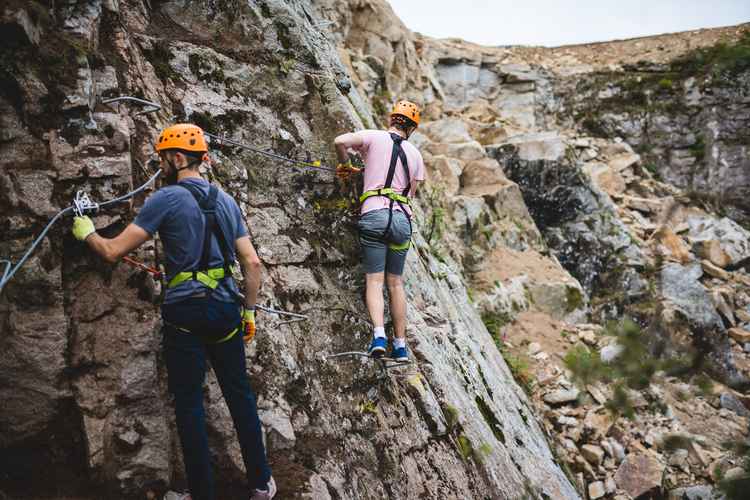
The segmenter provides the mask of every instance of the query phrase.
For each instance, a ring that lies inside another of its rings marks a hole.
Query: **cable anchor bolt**
[[[88,194],[81,190],[77,191],[77,192],[73,202],[73,210],[75,215],[79,217],[91,214],[96,214],[99,209],[99,204],[93,201],[89,198]]]

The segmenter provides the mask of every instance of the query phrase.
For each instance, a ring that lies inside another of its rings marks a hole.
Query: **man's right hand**
[[[85,241],[87,237],[95,232],[95,228],[93,223],[89,217],[84,215],[85,216],[76,216],[73,223],[72,232],[76,239],[80,241]]]
[[[244,341],[247,344],[251,343],[256,333],[255,316],[255,309],[244,309],[243,314],[241,327]]]
[[[336,175],[339,179],[343,181],[347,181],[350,177],[353,174],[361,172],[361,168],[354,167],[349,161],[345,163],[338,163],[336,170]]]

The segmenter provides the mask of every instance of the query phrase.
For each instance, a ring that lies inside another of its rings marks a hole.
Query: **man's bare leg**
[[[384,302],[383,295],[384,273],[370,273],[366,274],[366,295],[365,299],[370,317],[373,324],[373,337],[372,342],[368,351],[371,355],[377,357],[381,356],[385,353],[387,345],[387,339],[384,328]]]
[[[384,327],[384,301],[383,294],[384,272],[376,273],[366,274],[366,303],[370,317],[374,327]]]
[[[393,340],[393,349],[391,355],[394,359],[400,362],[408,362],[408,352],[406,346],[406,296],[401,275],[387,274],[386,279],[390,300],[390,308],[391,316],[393,321],[395,336]]]
[[[395,335],[396,338],[404,339],[406,332],[406,297],[401,276],[388,273],[386,276],[386,281],[389,293],[390,303],[390,311],[393,322]]]

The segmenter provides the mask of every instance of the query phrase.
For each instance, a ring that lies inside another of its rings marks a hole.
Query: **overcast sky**
[[[539,45],[550,46],[627,38],[702,28],[732,25],[750,21],[750,0],[582,0],[574,1],[552,0],[388,0],[396,13],[411,30],[437,38],[455,37],[485,45]]]

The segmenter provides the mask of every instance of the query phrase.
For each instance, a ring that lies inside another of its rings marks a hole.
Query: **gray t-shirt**
[[[167,282],[180,272],[196,269],[200,262],[203,246],[205,223],[203,214],[196,200],[187,189],[174,185],[163,187],[149,197],[136,218],[134,223],[152,235],[158,232],[162,241],[165,253]],[[247,229],[239,207],[233,198],[220,189],[217,198],[217,212],[216,219],[222,230],[229,245],[233,264],[235,257],[235,241],[239,238],[248,235]],[[178,302],[207,288],[199,282],[194,280],[188,280],[173,288],[167,288],[164,304]],[[218,300],[229,302],[236,301],[237,284],[231,278],[222,280],[212,296]],[[216,237],[212,237],[209,268],[223,267],[222,254]],[[201,178],[186,178],[179,183],[189,183],[199,187],[204,195],[208,193],[209,183]]]

